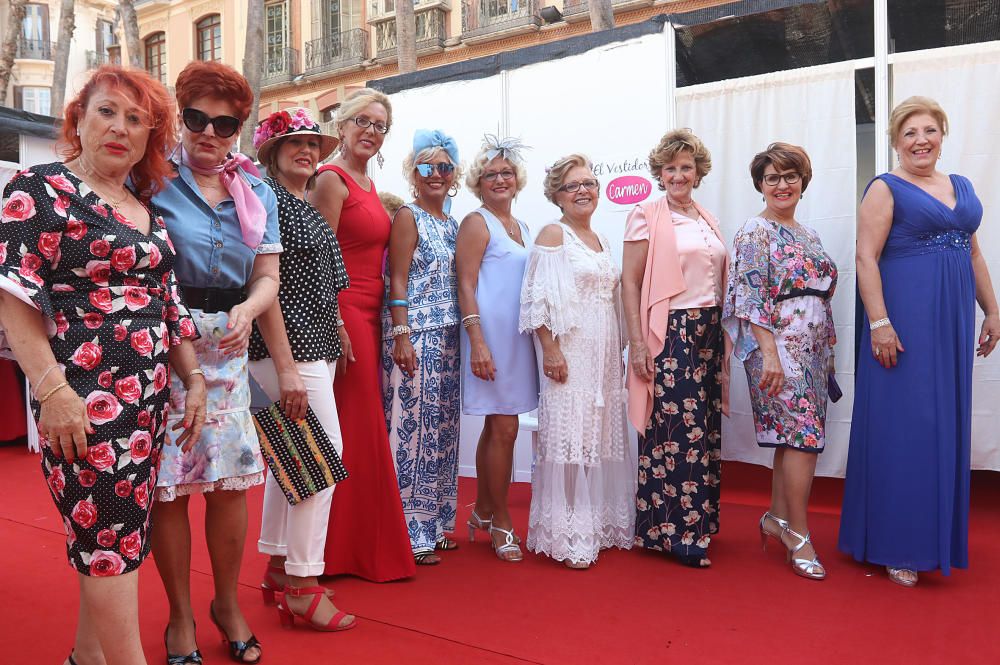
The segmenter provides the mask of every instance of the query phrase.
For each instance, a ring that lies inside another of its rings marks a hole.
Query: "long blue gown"
[[[953,210],[917,186],[889,173],[878,177],[889,186],[894,200],[893,223],[879,262],[887,312],[904,348],[895,368],[883,369],[871,354],[870,332],[865,326],[860,347],[852,426],[838,547],[860,561],[919,571],[967,567],[971,426],[971,394],[975,336],[975,280],[971,259],[971,236],[980,225],[983,209],[968,178],[950,175],[957,202]]]

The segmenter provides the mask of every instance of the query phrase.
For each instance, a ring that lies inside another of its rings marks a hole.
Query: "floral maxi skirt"
[[[652,414],[644,435],[639,437],[639,456],[636,529],[636,546],[669,552],[688,563],[697,564],[706,557],[711,535],[718,531],[721,469],[721,425],[723,336],[720,307],[670,311],[665,347],[656,359],[654,370],[654,401]]]

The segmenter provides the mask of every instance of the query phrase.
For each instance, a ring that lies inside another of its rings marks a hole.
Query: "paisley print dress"
[[[150,208],[151,228],[148,236],[104,201],[61,163],[49,163],[18,173],[5,188],[0,226],[0,287],[41,311],[50,329],[50,346],[71,387],[84,401],[94,433],[88,436],[88,456],[72,463],[54,455],[47,440],[43,438],[41,462],[48,486],[66,527],[69,564],[84,575],[111,576],[136,570],[149,551],[150,508],[167,415],[169,392],[168,348],[198,334],[178,296],[173,270],[174,250],[158,212]],[[41,406],[33,399],[32,407],[37,421]]]

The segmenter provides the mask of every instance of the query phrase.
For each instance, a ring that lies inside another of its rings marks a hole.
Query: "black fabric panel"
[[[662,32],[667,19],[666,15],[660,15],[639,23],[618,27],[611,30],[574,36],[565,39],[450,64],[425,70],[368,81],[367,85],[388,94],[429,85],[462,80],[472,80],[490,77],[504,70],[511,70],[534,64],[558,59],[582,53],[604,45]]]
[[[56,139],[58,133],[58,126],[61,125],[61,120],[20,110],[0,106],[0,131],[14,132],[44,138]]]
[[[741,17],[808,4],[826,4],[827,0],[742,0],[689,12],[676,14],[668,14],[667,18],[676,28],[696,26],[727,18]]]

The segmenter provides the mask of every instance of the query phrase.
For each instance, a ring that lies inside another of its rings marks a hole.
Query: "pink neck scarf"
[[[259,172],[250,159],[240,153],[236,153],[221,164],[213,167],[202,167],[194,165],[185,149],[181,146],[181,161],[193,172],[203,175],[218,174],[221,182],[234,201],[244,243],[252,249],[256,249],[262,240],[266,223],[266,212],[262,204],[247,181],[238,174],[238,167],[258,178]]]

